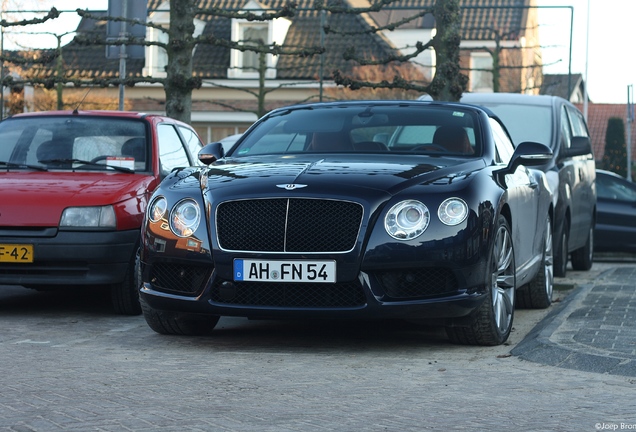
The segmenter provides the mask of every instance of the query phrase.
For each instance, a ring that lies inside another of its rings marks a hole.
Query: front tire
[[[523,308],[530,308],[541,309],[549,307],[552,302],[553,290],[553,275],[554,277],[552,226],[550,216],[548,216],[543,241],[541,267],[535,277],[525,286],[520,289],[517,293],[517,306]]]
[[[571,260],[573,269],[579,271],[586,271],[590,270],[593,264],[594,240],[594,230],[593,225],[589,230],[585,245],[582,247],[572,252]]]
[[[497,222],[494,240],[489,260],[489,270],[486,282],[486,298],[475,312],[468,327],[447,327],[446,331],[450,340],[455,343],[492,346],[502,344],[508,339],[512,326],[514,315],[516,276],[516,271],[511,232],[506,218],[500,215]]]
[[[123,282],[116,284],[112,284],[110,288],[112,305],[116,313],[123,315],[138,315],[142,313],[139,298],[139,290],[140,286],[139,269],[139,250],[138,247],[133,259],[129,264]]]
[[[211,334],[211,333],[221,317],[217,316],[207,315],[202,315],[156,310],[150,307],[147,303],[141,300],[141,308],[145,319],[150,328],[157,333],[164,335],[203,336]]]

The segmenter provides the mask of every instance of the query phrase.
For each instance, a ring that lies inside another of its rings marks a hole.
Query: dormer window
[[[157,26],[161,26],[166,31],[148,26],[146,32],[146,41],[153,42],[159,42],[167,45],[169,41],[168,31],[170,23],[170,1],[165,1],[155,11],[149,14],[148,21]],[[166,50],[158,46],[153,45],[145,46],[145,64],[143,70],[142,75],[162,78],[167,76],[166,68],[168,60],[168,56]],[[194,19],[195,30],[193,36],[197,37],[204,31],[205,24],[202,20]]]
[[[232,19],[231,32],[231,40],[242,45],[257,47],[261,45],[267,47],[273,44],[282,45],[291,23],[288,19],[281,18],[262,22],[248,21],[244,19]],[[259,69],[260,53],[250,50],[243,51],[239,50],[232,50],[228,74],[229,78],[257,79],[259,75]],[[278,58],[270,54],[265,54],[265,61],[266,67],[265,78],[276,79],[276,65]],[[256,13],[266,10],[263,6],[252,0],[243,8]]]
[[[143,72],[144,76],[161,77],[166,77],[166,67],[168,59],[167,52],[163,48],[156,46],[147,46],[145,50],[146,51],[145,56],[146,60]],[[146,36],[146,40],[167,44],[169,40],[168,33],[155,28],[150,28],[149,26]]]
[[[267,25],[259,24],[245,25],[240,27],[241,39],[242,43],[246,45],[261,46],[259,45],[267,46],[269,38],[268,36],[269,30]],[[238,65],[246,72],[258,72],[260,53],[253,51],[245,51],[241,53],[240,58],[242,65]]]

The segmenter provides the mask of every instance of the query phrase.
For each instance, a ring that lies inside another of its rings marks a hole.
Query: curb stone
[[[587,284],[576,286],[573,292],[557,305],[553,305],[553,310],[549,312],[521,342],[511,350],[511,354],[525,360],[553,366],[590,372],[603,373],[636,377],[636,358],[622,358],[602,349],[596,349],[578,344],[573,340],[556,342],[553,337],[565,324],[572,314],[583,306],[583,303],[595,287],[611,284],[610,282],[600,282],[615,271],[615,269],[608,269],[600,274],[598,278],[599,284]]]

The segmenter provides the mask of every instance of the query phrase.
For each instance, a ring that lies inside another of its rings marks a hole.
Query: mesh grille
[[[196,295],[200,293],[204,287],[204,285],[210,275],[212,270],[206,267],[195,267],[186,265],[165,263],[156,263],[152,266],[150,278],[155,290],[174,293]]]
[[[458,283],[453,273],[449,269],[443,268],[422,268],[418,269],[405,269],[383,272],[376,272],[376,276],[383,286],[386,293],[389,297],[398,299],[430,297],[455,294],[458,289]]]
[[[225,304],[295,308],[299,307],[308,308],[330,308],[357,307],[365,304],[365,296],[360,282],[356,281],[344,283],[328,284],[319,283],[315,284],[307,283],[300,284],[284,283],[236,282],[227,285],[220,279],[214,286],[211,295],[212,301]]]
[[[219,205],[216,218],[219,243],[224,250],[271,252],[344,252],[354,248],[363,216],[363,209],[360,204],[342,201],[311,199],[261,199],[225,202]]]

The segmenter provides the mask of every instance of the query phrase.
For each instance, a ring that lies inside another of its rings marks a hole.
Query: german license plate
[[[33,263],[33,245],[27,244],[0,244],[0,262],[7,263]]]
[[[234,259],[234,281],[285,282],[335,283],[336,279],[336,265],[335,261],[296,261],[271,260],[258,260]]]

